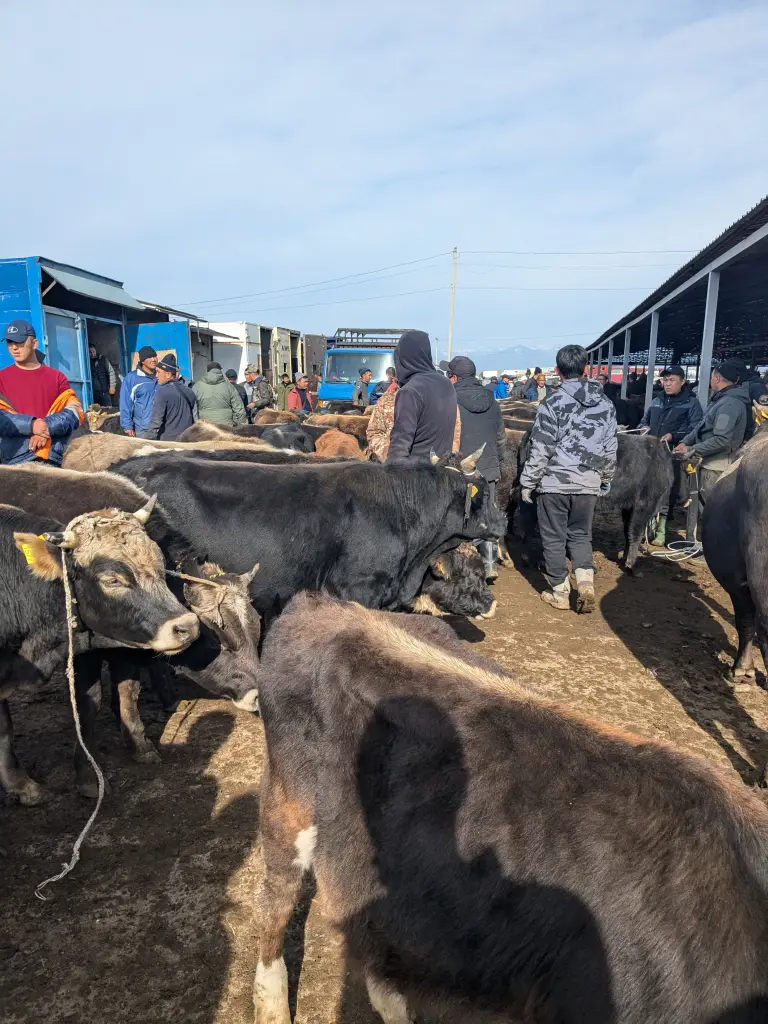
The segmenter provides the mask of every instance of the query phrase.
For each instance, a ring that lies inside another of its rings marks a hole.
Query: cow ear
[[[62,578],[62,567],[60,561],[50,549],[44,538],[33,534],[16,532],[14,536],[14,541],[17,548],[23,555],[32,573],[42,579],[51,581]]]
[[[448,579],[448,573],[446,565],[442,558],[439,558],[431,563],[431,569],[434,575],[439,578],[444,579]]]

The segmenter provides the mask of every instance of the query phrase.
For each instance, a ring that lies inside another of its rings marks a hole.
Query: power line
[[[227,301],[233,301],[239,299],[281,294],[287,292],[306,289],[326,284],[330,284],[355,278],[365,277],[406,266],[411,266],[451,255],[450,251],[418,259],[399,263],[370,271],[347,275],[331,279],[278,289],[274,289],[265,291],[205,300],[191,300],[175,304],[181,307],[185,305],[194,305],[198,306],[210,304],[216,304]]]
[[[505,286],[464,286],[463,290],[495,290],[521,292],[608,292],[631,291],[652,291],[654,286],[645,286],[607,287],[539,287]]]
[[[283,310],[288,311],[296,309],[313,308],[317,306],[322,306],[370,301],[381,299],[440,292],[449,290],[449,285],[441,287],[380,295],[364,297],[359,297],[337,300],[329,300],[321,302],[289,306],[273,307],[260,307],[256,310],[237,310],[242,314],[249,312],[270,312]]]
[[[556,271],[563,270],[604,270],[627,269],[656,268],[667,268],[676,267],[677,263],[651,264],[646,263],[640,264],[613,264],[591,265],[551,265],[493,264],[470,262],[464,262],[460,261],[461,265],[465,267],[491,269],[511,269]]]
[[[697,249],[667,249],[663,250],[605,250],[583,251],[572,250],[562,251],[481,250],[462,250],[465,255],[634,255],[683,254],[699,252]]]

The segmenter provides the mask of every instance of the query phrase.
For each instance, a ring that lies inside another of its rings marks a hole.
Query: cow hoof
[[[739,680],[756,681],[756,671],[754,668],[750,669],[734,668],[732,671],[731,676],[733,680]]]
[[[25,806],[38,806],[50,799],[51,793],[42,786],[31,779],[28,779],[22,788],[16,791],[19,798],[20,803]]]
[[[147,748],[139,750],[135,750],[132,755],[133,761],[140,764],[152,764],[157,765],[162,764],[162,758],[156,749],[150,744]]]
[[[625,571],[627,575],[633,578],[638,579],[643,578],[644,574],[642,570],[638,569],[633,566],[625,566]]]
[[[77,791],[80,796],[89,800],[94,800],[98,799],[98,783],[95,781],[77,785]],[[104,782],[104,793],[106,797],[110,792],[110,787],[105,777]]]

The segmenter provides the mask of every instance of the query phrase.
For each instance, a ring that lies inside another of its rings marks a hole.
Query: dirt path
[[[0,792],[0,797],[0,1011],[4,1024],[136,1024],[251,1024],[251,987],[255,958],[250,902],[257,872],[258,780],[264,748],[260,721],[214,700],[183,701],[169,721],[149,698],[142,711],[165,759],[161,769],[133,765],[123,754],[109,710],[102,710],[98,749],[113,790],[74,875],[50,889],[47,903],[34,898],[35,884],[58,869],[89,810],[73,793],[70,760],[73,731],[63,684],[57,683],[48,699],[13,705],[19,751],[35,776],[56,791],[49,805],[35,809],[20,808]],[[723,671],[735,652],[730,603],[703,566],[675,566],[646,558],[644,579],[628,580],[604,554],[597,553],[599,612],[587,618],[553,611],[539,601],[537,572],[503,571],[497,586],[500,614],[482,630],[463,624],[462,634],[503,665],[531,679],[547,693],[591,715],[638,732],[667,739],[723,765],[751,781],[755,766],[768,756],[768,694],[753,687],[728,688]],[[298,926],[292,933],[289,958],[294,966],[303,958],[297,1024],[373,1024],[377,1022],[355,982],[345,981],[340,951],[315,904],[309,914],[304,944]],[[597,550],[615,551],[618,539],[614,521],[598,529]]]

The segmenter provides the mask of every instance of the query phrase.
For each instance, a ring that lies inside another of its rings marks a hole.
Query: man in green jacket
[[[283,373],[277,387],[278,395],[278,409],[282,411],[287,411],[288,393],[293,387],[290,376],[286,373]]]
[[[207,373],[192,387],[197,401],[199,419],[225,427],[241,426],[247,423],[245,408],[240,395],[236,389],[225,377],[220,364],[214,361],[207,364]]]

